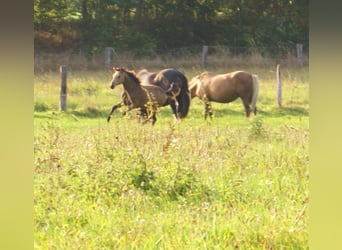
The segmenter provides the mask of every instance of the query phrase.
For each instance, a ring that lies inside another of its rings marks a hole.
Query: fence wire
[[[172,66],[175,67],[179,65],[182,67],[197,66],[201,67],[201,62],[203,46],[196,46],[176,48],[172,48],[167,50],[163,49],[158,49],[151,51],[145,49],[137,48],[130,48],[108,47],[99,49],[96,53],[91,55],[81,52],[65,51],[63,52],[51,50],[48,51],[35,48],[34,59],[35,72],[47,70],[57,70],[60,65],[66,65],[74,69],[103,69],[113,66],[138,67],[149,67],[156,68]],[[285,47],[281,49],[274,47],[256,47],[252,48],[248,47],[241,47],[225,45],[208,45],[208,66],[219,64],[227,65],[241,61],[245,63],[260,63],[260,58],[266,59],[262,62],[270,61],[270,60],[287,64],[296,62],[297,52],[296,44],[291,47]],[[307,44],[303,44],[303,58],[304,64],[308,64],[309,52],[309,48]],[[110,48],[113,52],[108,55],[106,52],[106,48]]]

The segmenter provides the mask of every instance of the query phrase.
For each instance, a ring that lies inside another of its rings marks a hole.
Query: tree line
[[[228,45],[235,48],[240,47],[248,50],[258,48],[260,53],[278,53],[292,47],[297,43],[309,44],[309,0],[260,0],[256,1],[240,0],[34,0],[34,24],[35,50],[60,52],[64,51],[81,52],[88,56],[98,53],[103,53],[103,49],[108,46],[127,49],[137,49],[137,53],[145,55],[153,55],[160,50],[201,45]]]

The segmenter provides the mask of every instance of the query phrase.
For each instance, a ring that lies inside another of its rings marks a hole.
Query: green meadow
[[[282,107],[277,107],[275,65],[232,68],[215,67],[209,70],[220,73],[241,69],[258,75],[260,83],[257,116],[247,120],[240,100],[227,104],[212,103],[214,114],[213,119],[203,120],[203,104],[197,99],[193,98],[187,118],[180,122],[176,122],[169,106],[158,109],[156,125],[140,123],[134,110],[124,116],[117,109],[108,124],[106,117],[112,106],[120,101],[121,86],[113,90],[109,88],[112,72],[108,70],[68,70],[68,81],[67,111],[59,112],[60,76],[58,70],[35,73],[34,81],[34,249],[255,249],[308,249],[309,153],[309,67],[284,66],[281,71],[282,87]],[[188,80],[201,72],[199,68],[188,67],[183,69]]]

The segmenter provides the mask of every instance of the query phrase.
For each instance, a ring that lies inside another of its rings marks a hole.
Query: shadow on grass
[[[55,114],[51,113],[45,113],[35,112],[34,114],[34,118],[49,119],[53,119],[53,115]]]
[[[268,110],[266,111],[258,109],[257,114],[257,115],[260,114],[264,116],[265,117],[275,118],[279,117],[290,116],[296,117],[309,116],[309,112],[305,109],[300,107],[283,107],[281,108],[273,108],[272,110]],[[234,110],[227,108],[223,109],[223,108],[219,109],[214,109],[214,115],[216,118],[227,117],[245,117],[245,111],[243,110]]]
[[[309,113],[307,109],[299,107],[283,107],[279,108],[275,108],[269,111],[264,111],[260,110],[259,113],[266,117],[272,117],[274,118],[286,116],[300,117],[305,116],[309,116]]]
[[[83,110],[76,110],[70,111],[70,113],[78,117],[87,118],[106,118],[108,114],[109,111],[107,110],[101,110],[94,108],[92,108],[88,107],[87,109]]]
[[[34,118],[53,119],[57,117],[62,114],[71,115],[72,115],[77,118],[101,118],[105,119],[108,115],[108,111],[106,110],[100,110],[93,108],[88,108],[84,110],[74,110],[70,109],[65,112],[49,110],[47,111],[35,111],[34,114]]]
[[[259,109],[257,114],[259,114],[265,117],[275,118],[279,118],[283,117],[288,116],[296,117],[309,116],[309,112],[305,109],[300,107],[283,107],[281,108],[274,108],[270,110],[264,111]],[[64,113],[73,115],[79,118],[87,118],[91,119],[100,118],[106,119],[109,112],[109,110],[102,110],[94,108],[88,107],[87,109],[81,110],[69,110]],[[214,118],[224,118],[228,117],[230,118],[237,117],[235,118],[245,117],[245,113],[244,110],[235,110],[227,108],[223,108],[219,109],[214,109]],[[164,107],[159,109],[157,113],[157,118],[168,117],[172,117],[173,115],[170,107]],[[58,112],[51,111],[51,113],[41,112],[34,112],[34,118],[52,119]],[[202,117],[202,111],[189,109],[188,116],[198,117]],[[112,116],[119,117],[123,116],[119,110],[114,112]],[[132,116],[134,116],[134,111],[130,111]]]

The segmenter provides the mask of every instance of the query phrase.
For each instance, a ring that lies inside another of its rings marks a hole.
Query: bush
[[[265,138],[267,135],[266,131],[263,125],[263,121],[262,116],[258,115],[259,116],[256,116],[251,120],[249,130],[249,137],[253,139],[256,139]]]
[[[34,103],[34,111],[39,112],[45,112],[49,110],[50,109],[48,105],[46,103],[37,101],[37,102]]]

